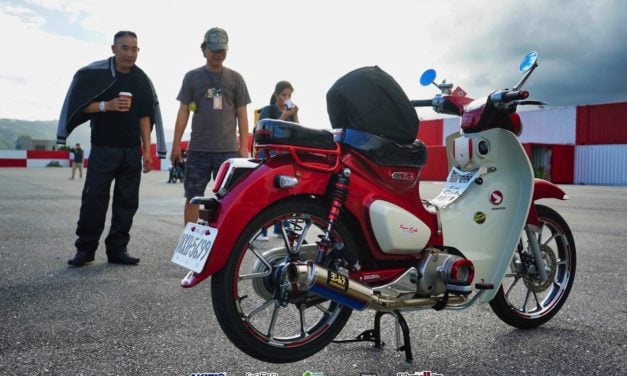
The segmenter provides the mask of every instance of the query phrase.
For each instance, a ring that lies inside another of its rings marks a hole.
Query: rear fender
[[[534,203],[538,200],[543,199],[550,199],[569,200],[570,198],[563,190],[553,183],[546,180],[536,178],[534,181],[534,190],[532,199]],[[528,216],[527,223],[536,226],[540,225],[535,205],[532,204]]]
[[[187,288],[194,286],[223,268],[226,264],[233,248],[248,223],[263,210],[282,199],[302,195],[324,195],[331,174],[327,172],[309,170],[300,168],[291,163],[287,158],[276,157],[267,160],[234,186],[230,192],[220,199],[214,218],[209,222],[209,226],[217,228],[218,232],[202,272],[196,273],[190,271],[181,282],[181,286]],[[275,182],[278,175],[294,176],[298,178],[298,184],[289,188],[278,188]]]

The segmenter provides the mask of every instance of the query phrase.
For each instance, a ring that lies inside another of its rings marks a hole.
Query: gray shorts
[[[237,152],[213,152],[189,151],[186,161],[184,182],[185,198],[190,199],[196,196],[204,196],[206,188],[212,177],[214,181],[221,164],[228,159],[237,157]]]

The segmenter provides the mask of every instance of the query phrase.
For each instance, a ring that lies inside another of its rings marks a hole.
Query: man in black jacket
[[[77,253],[67,263],[73,266],[81,266],[92,261],[104,228],[110,193],[111,184],[115,180],[112,207],[111,227],[105,243],[109,263],[132,265],[139,263],[139,259],[128,255],[127,247],[130,237],[129,233],[138,205],[141,170],[148,172],[153,168],[150,147],[150,136],[153,120],[159,116],[153,87],[145,73],[135,65],[139,50],[135,32],[121,31],[115,34],[112,49],[114,56],[106,60],[96,62],[76,73],[67,95],[60,118],[58,137],[61,138],[86,120],[91,120],[91,149],[76,234],[78,238],[75,243]]]

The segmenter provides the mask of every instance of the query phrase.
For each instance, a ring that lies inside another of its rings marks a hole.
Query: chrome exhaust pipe
[[[312,261],[305,262],[292,262],[287,267],[287,279],[301,291],[308,291],[356,310],[373,309],[379,311],[386,311],[407,310],[413,308],[425,308],[433,306],[440,301],[436,298],[399,299],[384,296],[374,290],[369,286],[351,279],[347,276],[327,269],[316,264]],[[455,295],[448,297],[448,304],[460,304],[466,301],[466,297]]]

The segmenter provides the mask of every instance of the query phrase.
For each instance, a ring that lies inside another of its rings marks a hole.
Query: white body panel
[[[369,209],[370,216],[374,234],[377,241],[380,247],[384,253],[393,254],[405,254],[416,253],[425,247],[431,235],[431,229],[419,219],[406,210],[398,206],[383,200],[377,200],[372,203]]]
[[[456,201],[439,209],[444,241],[444,245],[456,248],[472,261],[475,267],[475,282],[492,283],[495,288],[482,296],[481,301],[486,302],[491,300],[496,293],[513,254],[527,218],[533,191],[533,178],[532,167],[524,150],[515,135],[508,131],[500,129],[493,129],[478,133],[463,135],[451,135],[447,140],[447,148],[449,155],[449,162],[456,164],[452,151],[453,142],[459,145],[463,140],[454,141],[457,136],[472,142],[472,159],[463,166],[457,166],[465,170],[480,168],[482,184],[472,183]],[[482,156],[478,151],[478,146],[481,141],[489,143],[489,152]]]

